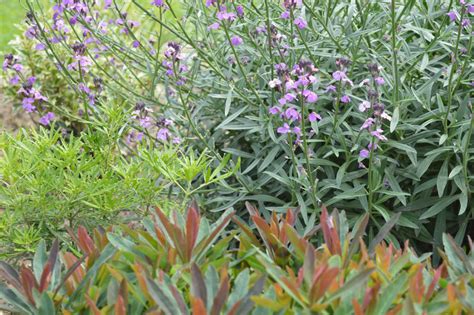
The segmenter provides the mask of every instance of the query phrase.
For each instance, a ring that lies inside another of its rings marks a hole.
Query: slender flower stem
[[[459,22],[457,35],[456,39],[454,55],[450,73],[448,81],[448,101],[447,108],[444,119],[443,124],[444,129],[446,136],[448,133],[448,120],[449,114],[451,110],[453,94],[454,88],[453,90],[452,86],[454,75],[457,69],[456,65],[458,61],[458,54],[459,46],[462,30],[462,22],[464,15],[465,10],[464,7],[461,11],[460,21]]]
[[[310,184],[310,193],[313,204],[316,210],[318,208],[318,204],[316,195],[317,191],[317,185],[314,180],[313,173],[310,161],[307,140],[306,128],[305,124],[307,116],[306,114],[305,107],[304,97],[300,95],[301,103],[301,110],[302,114],[301,129],[303,141],[303,149],[307,166],[307,171]]]
[[[391,29],[392,59],[392,63],[394,78],[394,84],[392,96],[392,102],[394,110],[399,108],[399,94],[400,82],[398,64],[398,54],[396,45],[397,41],[396,42],[397,29],[396,6],[396,0],[391,0],[391,16],[392,24]]]

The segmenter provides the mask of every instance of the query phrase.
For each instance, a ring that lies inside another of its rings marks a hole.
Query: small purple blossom
[[[349,103],[351,100],[351,98],[347,95],[345,95],[341,97],[341,102],[345,104]]]
[[[159,129],[156,136],[158,140],[167,141],[170,134],[169,130],[166,128],[163,128]]]
[[[457,17],[457,13],[455,11],[451,11],[447,13],[447,15],[449,18],[451,22],[452,22],[456,21]]]
[[[381,86],[385,84],[385,82],[384,78],[379,76],[380,77],[376,77],[374,80],[377,85]]]
[[[318,100],[318,96],[317,94],[313,92],[308,90],[304,90],[302,93],[308,103],[313,103],[317,101]]]
[[[36,43],[35,50],[40,51],[45,50],[46,46],[46,45],[42,43],[38,43],[37,45]]]
[[[163,0],[152,0],[151,3],[151,5],[158,7],[164,7],[165,5],[165,1]]]
[[[335,71],[332,75],[333,79],[337,81],[341,81],[347,78],[346,74],[342,71]]]
[[[372,118],[371,117],[367,118],[363,124],[360,129],[361,129],[361,130],[370,128],[370,126],[372,126],[375,122],[376,121]]]
[[[294,120],[299,120],[300,116],[298,112],[295,108],[290,107],[290,108],[287,109],[284,114],[285,118],[291,120],[296,121]]]
[[[359,157],[363,159],[365,159],[369,157],[370,156],[370,152],[366,149],[362,149],[359,154]]]
[[[371,105],[369,101],[364,101],[358,105],[360,106],[358,107],[360,112],[364,112],[371,107]]]
[[[285,19],[289,19],[290,15],[290,12],[288,11],[284,11],[280,16],[281,18],[287,20]]]
[[[371,132],[371,135],[375,137],[381,141],[385,141],[388,139],[382,134],[383,132],[383,130],[379,128]]]
[[[55,118],[55,114],[51,112],[48,112],[47,114],[43,116],[39,119],[39,123],[43,125],[44,126],[48,126]]]
[[[133,40],[132,47],[134,48],[138,48],[140,46],[140,42],[136,40],[134,42]]]
[[[299,17],[294,20],[294,24],[300,29],[305,29],[307,27],[307,23],[306,21],[303,17]]]
[[[239,4],[236,8],[237,16],[239,17],[243,17],[244,15],[244,10],[242,6],[240,5]]]
[[[328,85],[330,86],[327,86],[326,91],[326,93],[335,93],[337,90],[336,86],[332,85]]]
[[[290,132],[291,131],[290,126],[286,123],[285,122],[283,126],[278,128],[277,131],[277,133],[284,134],[286,134]]]
[[[320,115],[314,112],[311,112],[308,117],[309,121],[312,122],[319,121],[323,118]]]
[[[243,42],[242,38],[236,35],[231,38],[231,42],[233,46],[237,46],[242,44]]]
[[[269,113],[273,115],[275,115],[281,112],[281,110],[278,106],[274,106],[270,108],[269,109]]]
[[[221,25],[217,22],[214,23],[208,26],[208,30],[217,30],[220,26]]]

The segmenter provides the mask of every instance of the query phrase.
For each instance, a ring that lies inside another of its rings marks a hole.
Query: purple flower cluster
[[[137,131],[132,131],[128,134],[127,139],[129,143],[142,141],[145,133],[148,134],[156,134],[156,139],[162,142],[166,142],[170,141],[175,144],[179,144],[182,140],[178,137],[173,135],[170,129],[175,123],[170,119],[164,118],[164,117],[157,119],[151,116],[153,110],[142,103],[137,103],[135,109],[132,113],[132,117],[138,124],[142,128],[139,128],[143,131],[135,132]]]
[[[42,95],[40,91],[34,87],[36,81],[36,77],[32,76],[26,78],[23,72],[24,68],[20,62],[19,58],[11,54],[7,54],[4,59],[2,67],[3,71],[12,73],[12,76],[9,82],[12,86],[19,86],[17,93],[22,99],[22,106],[26,113],[34,113],[43,110],[42,105],[49,100],[48,98]]]
[[[181,53],[181,46],[174,42],[169,42],[166,49],[164,53],[165,59],[162,63],[163,66],[166,70],[166,75],[171,78],[175,79],[178,86],[184,85],[186,81],[186,77],[183,75],[188,71],[188,67],[186,65],[182,64],[183,56]]]
[[[306,105],[306,109],[310,107],[318,101],[318,96],[312,89],[313,84],[317,81],[315,74],[319,71],[311,62],[302,60],[290,69],[285,63],[275,64],[276,73],[278,77],[268,82],[269,87],[279,92],[281,96],[278,100],[278,105],[269,108],[270,115],[278,115],[283,121],[283,125],[277,128],[277,133],[284,134],[292,133],[296,135],[298,142],[301,135],[305,131],[301,129],[301,121],[303,117],[311,123],[321,119],[320,115],[311,110],[308,115],[302,112],[302,105]]]
[[[359,153],[360,160],[369,159],[371,151],[375,151],[378,147],[377,141],[387,141],[387,137],[382,133],[384,132],[382,128],[383,120],[391,121],[391,117],[385,110],[385,106],[380,101],[380,93],[378,88],[386,83],[380,74],[381,68],[376,64],[369,64],[368,69],[371,74],[371,78],[363,81],[361,86],[367,86],[367,91],[368,99],[360,103],[358,107],[360,112],[368,114],[360,129],[362,131],[366,131],[369,135],[369,143],[367,148],[361,149]],[[364,164],[360,164],[362,168]]]

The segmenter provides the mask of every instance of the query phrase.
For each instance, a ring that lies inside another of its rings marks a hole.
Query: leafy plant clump
[[[207,206],[221,211],[233,205],[241,213],[245,199],[257,202],[267,217],[271,208],[282,212],[286,207],[300,205],[303,221],[309,225],[317,220],[321,202],[346,211],[351,226],[369,212],[369,234],[376,234],[384,224],[399,215],[391,241],[396,242],[411,239],[419,252],[441,246],[443,232],[451,232],[458,243],[466,242],[473,215],[472,193],[473,189],[472,173],[474,116],[472,112],[472,88],[473,84],[472,41],[474,5],[468,1],[422,0],[392,1],[257,1],[252,3],[231,1],[153,1],[149,3],[134,1],[85,1],[63,2],[55,7],[53,18],[29,0],[31,39],[42,46],[84,101],[83,123],[92,127],[95,116],[108,106],[110,97],[93,91],[94,82],[102,82],[109,92],[123,99],[123,106],[131,113],[129,138],[135,142],[150,138],[160,144],[184,142],[198,151],[206,150],[219,164],[227,152],[232,155],[227,171],[242,163],[233,178],[204,192]],[[10,73],[21,79],[22,70],[14,56],[8,56],[4,65]],[[103,59],[120,61],[120,67],[104,67],[94,61]],[[33,98],[33,105],[47,101],[28,90],[24,98]],[[174,41],[163,43],[163,31],[174,37]],[[140,16],[139,24],[132,16],[131,11]]]
[[[65,230],[82,226],[92,228],[116,222],[136,223],[142,216],[147,215],[152,208],[159,205],[166,211],[171,207],[175,207],[217,181],[222,181],[231,176],[232,172],[222,172],[226,164],[215,165],[206,153],[198,155],[192,151],[183,152],[174,147],[163,147],[158,150],[140,146],[133,151],[122,153],[115,138],[107,136],[119,134],[111,131],[115,124],[110,122],[104,132],[84,133],[79,137],[71,136],[64,137],[59,130],[21,131],[16,136],[5,134],[0,137],[0,171],[2,184],[0,188],[0,256],[12,258],[19,257],[33,253],[39,241],[58,238],[64,243],[70,243]]]
[[[72,236],[79,250],[77,254],[66,251],[60,252],[57,240],[52,246],[48,256],[44,241],[37,250],[31,268],[22,267],[19,272],[5,263],[0,262],[0,272],[10,284],[0,286],[0,296],[13,306],[13,310],[28,314],[75,314],[84,312],[98,314],[140,314],[146,312],[157,314],[275,314],[284,313],[311,314],[315,312],[322,314],[459,314],[474,312],[474,279],[473,268],[474,254],[466,255],[447,234],[443,236],[445,250],[443,263],[437,268],[432,267],[426,255],[419,257],[406,245],[404,249],[398,249],[381,241],[384,235],[380,233],[368,246],[361,240],[368,221],[367,215],[358,223],[356,229],[350,233],[345,213],[334,211],[330,216],[323,206],[320,226],[303,235],[297,232],[294,227],[301,223],[298,211],[288,210],[286,215],[273,215],[268,223],[252,205],[247,205],[254,229],[240,221],[231,210],[226,212],[213,224],[199,214],[196,204],[191,204],[184,217],[179,211],[174,211],[171,220],[158,208],[152,220],[146,219],[143,223],[144,229],[133,230],[125,226],[96,230],[90,235],[82,226]],[[227,228],[233,220],[239,229],[231,230]]]

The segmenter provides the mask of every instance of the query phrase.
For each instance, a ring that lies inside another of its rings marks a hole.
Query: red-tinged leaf
[[[378,292],[380,288],[380,284],[378,281],[373,287],[369,288],[366,289],[366,293],[364,297],[363,305],[363,309],[367,310],[370,307],[376,302],[376,298],[378,294]]]
[[[90,309],[94,315],[101,315],[101,313],[97,306],[96,307],[96,303],[86,294],[85,296],[86,302],[88,305]]]
[[[2,277],[15,288],[19,291],[21,291],[22,286],[20,282],[20,278],[16,270],[10,266],[10,265],[3,261],[0,261],[0,276]]]
[[[197,298],[193,298],[191,299],[192,309],[192,314],[195,315],[207,315],[207,311],[203,301],[201,299]]]
[[[313,278],[313,273],[315,269],[315,251],[314,247],[310,244],[308,244],[305,254],[303,266],[303,275],[307,285],[309,286],[312,284]]]
[[[323,232],[323,236],[326,244],[331,254],[336,255],[341,255],[341,250],[339,237],[332,220],[328,215],[327,209],[323,204],[322,208],[322,212],[320,220],[321,220],[321,225]]]
[[[207,301],[207,291],[204,279],[201,272],[199,268],[196,264],[193,263],[191,267],[191,294],[196,298],[202,300],[205,304]]]
[[[78,239],[79,243],[78,244],[79,246],[83,251],[85,253],[89,256],[93,255],[95,250],[95,246],[93,241],[87,232],[87,230],[82,226],[81,225],[78,229]]]
[[[115,313],[113,314],[118,315],[126,315],[126,307],[124,299],[120,293],[117,297],[117,298],[114,309]]]
[[[229,291],[229,281],[226,273],[224,277],[223,277],[221,281],[220,286],[214,299],[210,314],[211,315],[217,315],[221,314],[221,311],[228,297]]]
[[[120,286],[120,291],[119,289],[120,294],[123,299],[124,305],[127,306],[128,304],[128,286],[126,278],[125,278],[121,281]]]
[[[222,231],[228,224],[233,216],[235,212],[230,212],[222,221],[218,226],[214,228],[214,229],[208,237],[203,239],[196,247],[195,252],[200,254],[201,252],[202,251],[206,249],[211,243]]]
[[[165,214],[158,208],[156,208],[156,213],[160,221],[169,237],[175,244],[170,244],[175,248],[181,258],[187,262],[184,256],[185,244],[183,232],[179,228],[173,224],[171,222]]]
[[[80,283],[83,279],[85,275],[83,268],[79,268],[84,260],[86,259],[87,255],[83,255],[80,259],[76,258],[72,253],[67,252],[63,254],[63,259],[66,265],[69,269],[68,273],[71,272],[74,279],[76,283]]]
[[[145,278],[143,275],[143,272],[144,268],[138,263],[136,263],[132,265],[132,268],[134,272],[136,278],[141,291],[145,296],[147,299],[151,299],[151,296],[149,295],[147,286]]]
[[[364,234],[369,221],[369,215],[370,214],[366,213],[357,228],[351,240],[347,254],[344,261],[344,267],[347,267],[352,258],[357,251],[359,247],[360,240],[361,240]]]
[[[239,310],[240,306],[242,303],[242,301],[240,300],[236,302],[231,308],[228,312],[227,314],[230,315],[238,315],[237,312]]]
[[[259,216],[259,212],[257,208],[256,208],[249,202],[245,202],[246,207],[248,211],[251,216]]]
[[[301,256],[305,255],[308,245],[308,241],[303,238],[299,236],[295,229],[291,226],[287,224],[285,224],[284,229],[291,243],[295,248],[298,254]]]
[[[258,231],[266,246],[268,250],[274,251],[273,245],[275,244],[271,242],[271,234],[272,236],[271,228],[267,225],[266,221],[259,216],[252,216],[251,218],[254,223],[256,226]]]
[[[49,284],[51,277],[51,267],[52,269],[50,262],[48,261],[45,265],[42,272],[39,285],[39,292],[42,293],[49,285]]]
[[[444,264],[437,268],[433,277],[432,281],[429,286],[425,296],[425,302],[428,302],[431,298],[431,297],[440,278],[444,267]]]
[[[403,304],[400,304],[396,306],[392,309],[388,311],[386,315],[395,315],[399,314],[402,310],[403,306]]]
[[[186,221],[186,253],[187,261],[191,260],[193,250],[197,240],[199,230],[200,222],[200,217],[197,209],[191,206],[188,210]]]
[[[168,288],[171,292],[182,314],[186,314],[188,313],[187,308],[185,302],[183,298],[177,289],[172,285],[168,286]]]
[[[71,276],[72,275],[76,282],[76,283],[80,283],[84,277],[84,272],[82,268],[80,268],[81,264],[86,260],[87,255],[82,255],[84,256],[79,259],[78,259],[70,253],[65,253],[63,257],[66,262],[66,267],[67,265],[68,270],[64,276],[60,284],[55,288],[53,297],[54,296],[58,293],[61,288]],[[70,258],[65,258],[68,257]]]
[[[414,302],[418,304],[422,302],[423,296],[425,289],[423,283],[423,266],[419,264],[414,266],[417,269],[414,277],[411,277],[409,290],[414,301]]]
[[[353,298],[352,303],[354,310],[354,314],[357,315],[363,315],[365,314],[363,310],[361,305],[360,305],[356,299],[354,299]]]
[[[238,216],[233,217],[233,219],[234,222],[240,229],[250,240],[252,244],[258,247],[261,245],[259,241],[252,230],[244,223],[242,221]]]
[[[59,243],[58,239],[55,239],[51,248],[50,253],[48,259],[48,263],[49,263],[51,267],[51,271],[54,270],[54,269],[57,259],[59,251]]]
[[[20,272],[20,280],[23,287],[23,291],[25,294],[28,300],[31,304],[35,306],[36,304],[33,295],[33,289],[34,289],[38,290],[39,286],[31,270],[23,266],[22,265]]]
[[[326,266],[321,267],[317,267],[314,273],[312,285],[310,291],[310,300],[313,304],[317,302],[324,296],[328,289],[336,279],[336,277],[339,271],[338,268],[329,268]]]

